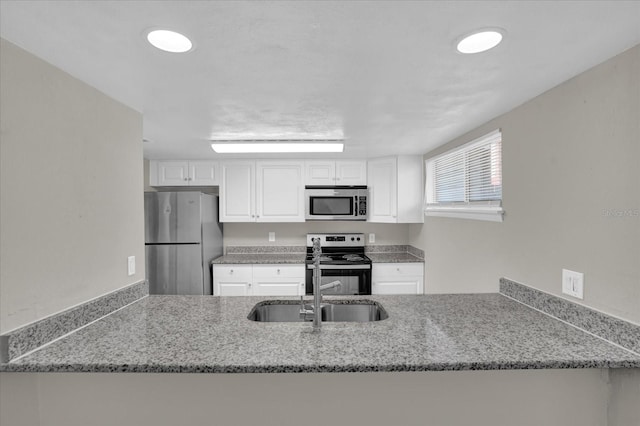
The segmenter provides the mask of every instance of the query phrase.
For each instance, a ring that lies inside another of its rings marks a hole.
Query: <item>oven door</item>
[[[320,264],[321,285],[330,283],[337,280],[341,282],[341,286],[322,291],[323,295],[371,295],[371,264],[353,265],[342,265]],[[306,295],[313,295],[313,264],[308,264],[306,274]]]

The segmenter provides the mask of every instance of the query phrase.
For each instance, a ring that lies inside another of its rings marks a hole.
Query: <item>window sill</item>
[[[458,207],[456,208],[439,207],[433,208],[434,207],[425,209],[425,216],[430,217],[443,217],[465,219],[488,221],[499,222],[503,221],[504,210],[500,207],[495,207],[481,208],[477,207],[463,208]]]

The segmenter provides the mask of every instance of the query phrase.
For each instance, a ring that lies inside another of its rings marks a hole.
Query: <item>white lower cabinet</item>
[[[372,266],[372,294],[424,294],[424,263],[374,263]]]
[[[266,265],[262,264],[246,265],[223,265],[213,265],[214,296],[296,296],[305,294],[305,270],[304,265]]]
[[[214,289],[213,294],[219,296],[246,296],[251,295],[252,279],[252,265],[213,265],[213,279]]]

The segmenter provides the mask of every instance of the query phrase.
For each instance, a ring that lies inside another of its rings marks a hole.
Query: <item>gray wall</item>
[[[503,203],[506,213],[504,223],[428,217],[423,225],[410,225],[410,244],[426,250],[426,293],[465,292],[495,292],[498,288],[498,280],[502,275],[552,294],[561,295],[561,269],[566,268],[584,273],[585,284],[583,304],[636,323],[640,321],[640,45],[635,47],[558,86],[509,112],[425,155],[425,159],[499,128],[503,131]]]
[[[317,426],[330,424],[357,426],[419,425],[458,426],[624,426],[637,425],[640,418],[637,399],[640,394],[634,382],[639,376],[632,370],[604,370],[582,369],[542,370],[355,373],[239,374],[99,373],[0,373],[0,423],[4,425],[79,425],[138,425],[230,425],[243,426],[256,424],[268,426],[300,425]]]
[[[141,115],[5,40],[1,40],[0,57],[0,299],[0,334],[144,279],[145,275],[144,250],[142,151],[142,120]],[[127,276],[127,256],[136,256],[136,275]]]
[[[302,246],[306,245],[306,233],[338,232],[361,232],[366,234],[367,242],[369,233],[375,233],[375,245],[407,245],[409,240],[409,224],[380,224],[361,222],[349,222],[345,221],[335,222],[321,222],[287,223],[224,223],[224,246],[255,246],[278,245],[297,245]],[[268,232],[276,232],[276,241],[272,243],[268,241]]]

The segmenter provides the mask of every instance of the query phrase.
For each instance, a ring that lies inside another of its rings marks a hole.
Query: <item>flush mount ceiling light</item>
[[[457,49],[460,53],[469,54],[484,52],[497,46],[503,40],[503,31],[496,29],[484,29],[473,33],[462,38],[457,44]]]
[[[343,140],[217,140],[212,142],[211,146],[214,151],[218,153],[297,153],[343,152],[344,146]]]
[[[182,34],[168,30],[152,30],[147,35],[148,42],[155,47],[161,50],[173,53],[182,53],[190,51],[193,46],[191,40]]]

